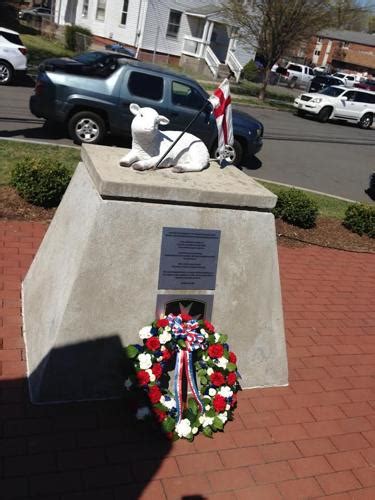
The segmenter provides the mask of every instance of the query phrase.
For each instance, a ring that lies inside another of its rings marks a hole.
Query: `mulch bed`
[[[294,247],[305,246],[309,244],[322,246],[357,252],[366,252],[375,253],[375,238],[371,238],[353,233],[344,227],[340,221],[335,219],[319,217],[315,227],[307,230],[290,225],[279,219],[276,220],[276,228],[278,239],[278,243],[283,246]],[[43,222],[48,222],[52,219],[56,209],[46,209],[29,204],[18,195],[12,187],[0,187],[0,218],[11,220],[25,220]]]

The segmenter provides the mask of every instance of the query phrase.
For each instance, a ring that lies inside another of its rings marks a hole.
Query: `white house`
[[[157,61],[167,60],[176,64],[194,66],[199,72],[207,68],[216,77],[221,66],[226,65],[233,71],[238,79],[243,66],[255,55],[254,49],[239,42],[237,28],[228,25],[220,12],[220,0],[211,0],[210,4],[202,4],[202,0],[55,0],[55,21],[59,24],[76,24],[89,28],[94,35],[106,41],[112,40],[136,49],[138,57],[142,60]]]

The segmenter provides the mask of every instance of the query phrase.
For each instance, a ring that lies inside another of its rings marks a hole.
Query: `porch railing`
[[[214,77],[216,79],[219,70],[220,62],[210,47],[209,48],[208,42],[205,42],[201,39],[188,36],[185,36],[183,43],[182,52],[184,54],[198,58],[203,58],[205,61]]]
[[[220,62],[210,47],[207,44],[204,56],[206,62],[208,66],[214,77],[215,78],[217,78],[218,73],[220,64]]]
[[[232,70],[235,76],[236,82],[238,82],[240,78],[240,77],[243,67],[234,54],[231,50],[228,50],[227,58],[226,59],[226,63],[231,70]]]

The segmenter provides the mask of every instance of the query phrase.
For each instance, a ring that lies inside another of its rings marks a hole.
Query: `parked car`
[[[136,53],[135,51],[120,44],[116,43],[112,44],[109,44],[105,45],[105,49],[111,51],[118,52],[125,56],[126,57],[135,58]]]
[[[331,119],[336,119],[345,120],[353,123],[357,123],[359,127],[368,129],[372,126],[375,113],[375,93],[369,91],[357,89],[349,89],[343,86],[330,86],[317,93],[304,93],[294,100],[294,107],[297,108],[297,113],[301,116],[308,114],[316,116],[322,122],[326,122]]]
[[[338,78],[337,78],[330,76],[325,76],[321,75],[323,76],[316,76],[311,80],[309,85],[308,88],[308,92],[317,92],[328,86],[335,85],[344,85],[344,82]]]
[[[19,33],[15,31],[0,27],[0,85],[7,85],[14,81],[15,77],[19,74],[25,74],[27,67],[27,49],[23,44],[19,36]]]
[[[130,136],[132,116],[129,107],[130,103],[134,102],[143,107],[151,107],[170,119],[169,130],[183,130],[207,101],[208,95],[202,87],[195,81],[182,75],[164,69],[157,66],[127,59],[120,59],[118,68],[106,78],[90,77],[60,72],[43,71],[39,73],[36,83],[35,92],[30,99],[30,111],[36,116],[66,124],[71,138],[78,143],[103,143],[107,132],[116,135]],[[257,120],[246,113],[234,110],[233,115],[234,144],[232,150],[228,153],[227,160],[238,165],[246,156],[256,154],[262,148],[263,125]],[[197,118],[189,131],[203,140],[213,156],[217,154],[217,128],[211,105],[208,101],[206,108]]]
[[[375,92],[375,80],[373,79],[367,79],[355,84],[354,83],[354,87],[362,89],[370,90]]]
[[[101,51],[90,51],[70,57],[54,58],[50,58],[45,60],[39,65],[38,70],[42,72],[47,71],[53,72],[53,71],[70,73],[91,76],[108,77],[118,66],[118,60],[128,56],[118,52],[103,50]]]
[[[353,87],[356,82],[356,78],[355,75],[353,75],[345,73],[339,72],[337,72],[332,75],[332,76],[338,78],[339,78],[343,81],[345,86],[349,87]]]
[[[35,8],[19,10],[18,17],[20,20],[29,21],[35,19],[50,18],[51,16],[51,9],[43,7],[35,7]]]
[[[314,78],[314,73],[313,69],[307,66],[295,63],[289,62],[286,66],[287,71],[286,75],[282,77],[282,81],[285,81],[289,87],[293,88],[299,85],[308,84],[308,82]]]

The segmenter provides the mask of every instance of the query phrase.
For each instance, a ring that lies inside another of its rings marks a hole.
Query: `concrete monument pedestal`
[[[234,167],[221,169],[215,161],[204,172],[177,174],[168,169],[140,172],[118,166],[118,160],[127,152],[122,149],[90,145],[82,148],[83,162],[79,164],[73,178],[23,283],[23,323],[31,400],[36,403],[97,399],[121,396],[123,384],[121,369],[121,347],[139,341],[138,331],[154,319],[158,295],[170,295],[179,297],[210,296],[213,303],[211,320],[219,330],[228,335],[231,348],[237,353],[242,388],[286,385],[288,381],[274,218],[269,211],[276,203],[276,196]],[[211,290],[158,290],[159,268],[163,228],[183,228],[220,231],[220,236],[215,289]]]

